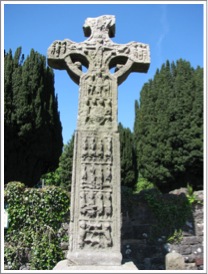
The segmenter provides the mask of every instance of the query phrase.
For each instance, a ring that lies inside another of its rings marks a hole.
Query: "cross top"
[[[74,42],[68,39],[62,41],[58,40],[52,43],[48,50],[48,62],[50,66],[56,69],[65,69],[74,82],[80,85],[80,77],[84,74],[96,74],[101,76],[105,74],[110,74],[109,70],[113,67],[115,67],[115,73],[111,75],[116,80],[118,85],[124,81],[131,72],[147,72],[150,62],[150,56],[149,45],[135,42],[131,42],[127,44],[121,45],[114,43],[109,37],[114,37],[115,31],[115,16],[111,15],[104,15],[96,18],[87,18],[83,27],[85,36],[89,38],[83,42],[79,43]],[[82,72],[82,66],[88,67],[88,71],[85,73]]]
[[[114,37],[115,33],[115,16],[111,15],[105,15],[95,18],[87,18],[83,27],[84,33],[86,37],[91,37],[87,40],[90,42],[95,43],[100,43],[102,44],[110,41],[109,37]]]

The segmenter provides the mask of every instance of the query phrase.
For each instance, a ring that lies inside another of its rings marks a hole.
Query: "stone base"
[[[85,251],[79,250],[77,251],[68,251],[66,259],[70,262],[75,265],[93,265],[116,266],[120,266],[122,261],[122,255],[120,252],[116,251],[112,251],[106,250],[105,252],[103,251]]]
[[[55,270],[93,270],[115,270],[132,271],[138,271],[138,269],[132,261],[124,262],[123,264],[115,266],[111,266],[107,265],[108,266],[102,265],[70,265],[70,262],[67,260],[62,260],[52,269]]]

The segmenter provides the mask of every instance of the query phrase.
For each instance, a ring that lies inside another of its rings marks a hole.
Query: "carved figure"
[[[103,140],[102,139],[98,141],[97,152],[97,156],[100,161],[103,159],[104,155],[104,149]]]
[[[108,166],[106,170],[106,176],[105,181],[110,184],[112,179],[112,175],[111,166]]]
[[[85,187],[87,186],[88,176],[87,170],[87,166],[85,166],[83,170],[82,168],[82,177],[81,175],[82,181],[82,186]]]
[[[98,246],[100,242],[100,236],[102,232],[102,224],[98,222],[97,221],[94,225],[93,230],[91,236],[91,245],[94,246]]]
[[[96,156],[96,143],[95,138],[93,138],[90,140],[90,144],[89,155],[92,161]]]
[[[96,95],[98,96],[102,94],[102,87],[103,79],[102,79],[100,74],[98,75],[97,76],[95,90]]]
[[[84,118],[82,119],[86,122],[84,123],[87,124],[90,118],[90,101],[88,98],[83,104],[83,110],[78,113],[82,114],[80,116]]]
[[[105,122],[104,113],[105,106],[104,101],[101,97],[99,100],[99,104],[97,110],[98,110],[97,121],[99,125],[104,125]]]
[[[61,45],[61,54],[65,54],[66,50],[66,42],[63,42]]]
[[[94,199],[94,193],[91,191],[90,190],[87,194],[87,205],[90,206],[94,206],[95,202]]]
[[[61,47],[61,43],[59,42],[57,42],[55,46],[55,49],[56,57],[59,57]]]
[[[100,166],[99,169],[97,173],[96,180],[96,187],[95,185],[96,189],[102,189],[103,182],[102,181],[102,173],[100,169]],[[98,170],[98,167],[97,168]]]
[[[106,140],[106,148],[105,155],[106,161],[109,161],[111,159],[112,155],[112,141],[111,137],[107,137]]]
[[[91,218],[94,217],[95,217],[96,213],[96,210],[97,208],[95,204],[95,197],[93,192],[91,191],[89,191],[86,196],[86,205],[87,203],[86,210],[86,215]]]
[[[90,180],[89,178],[90,186],[88,187],[92,188],[96,188],[96,183],[97,179],[96,170],[93,164],[92,166],[91,164],[90,169]]]
[[[89,139],[85,138],[83,140],[82,153],[82,157],[84,161],[88,156],[88,140]]]
[[[106,192],[105,195],[104,205],[105,211],[105,216],[106,218],[110,218],[112,215],[112,207],[111,194],[110,192]]]
[[[111,231],[111,226],[109,222],[105,222],[103,225],[104,230],[103,233],[105,237],[105,246],[108,247],[112,246],[112,240],[111,233],[110,229]]]
[[[84,242],[87,232],[86,228],[87,228],[86,222],[84,221],[80,221],[79,224],[79,247],[82,248],[83,248],[85,243]]]
[[[80,213],[84,215],[86,214],[86,203],[85,194],[82,190],[82,192],[80,192]]]
[[[87,79],[86,80],[86,85],[87,95],[92,96],[94,93],[94,87],[95,89],[94,81],[94,77],[93,75],[89,75]]]
[[[100,192],[99,191],[96,195],[96,200],[97,210],[97,214],[98,216],[102,216],[103,214],[103,194]]]
[[[104,115],[104,100],[100,98],[100,99],[93,98],[91,102],[91,108],[89,117],[89,121],[91,125],[96,125],[96,126],[100,125],[104,125],[103,124],[105,120]]]
[[[110,82],[107,76],[106,76],[104,80],[103,87],[103,96],[107,97],[110,96],[111,96],[110,89]]]
[[[104,113],[106,123],[109,124],[111,121],[112,123],[112,104],[110,99],[107,99],[106,102],[105,111],[105,115]]]

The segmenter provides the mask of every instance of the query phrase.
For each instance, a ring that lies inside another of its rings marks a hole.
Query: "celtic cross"
[[[83,42],[77,43],[67,39],[62,41],[57,40],[48,48],[48,64],[55,69],[66,70],[73,81],[80,85],[79,98],[78,121],[75,137],[73,166],[70,219],[70,240],[67,258],[75,264],[84,265],[121,265],[120,240],[121,219],[120,192],[120,147],[117,117],[117,86],[123,82],[131,72],[147,72],[150,64],[150,56],[149,45],[135,42],[121,45],[112,42],[111,38],[115,33],[115,17],[111,15],[105,15],[99,17],[86,19],[83,29],[85,36],[89,38]],[[86,72],[82,72],[82,66],[87,68]],[[110,69],[115,67],[115,72],[111,73]]]

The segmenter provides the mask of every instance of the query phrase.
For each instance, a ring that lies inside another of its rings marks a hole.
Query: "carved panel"
[[[80,126],[82,126],[86,127],[90,129],[90,128],[102,126],[107,127],[112,127],[112,123],[113,119],[112,114],[112,100],[110,99],[106,99],[95,97],[93,98],[88,98],[82,101],[81,104],[82,106],[79,111],[79,122]]]
[[[148,48],[146,44],[138,43],[134,43],[131,49],[131,55],[133,60],[137,60],[141,62],[146,62],[148,59]]]
[[[111,165],[103,164],[83,164],[82,166],[81,179],[81,185],[82,189],[86,189],[103,190],[112,189],[112,170]]]
[[[111,236],[112,231],[111,222],[107,221],[103,222],[94,222],[82,220],[80,220],[79,223],[79,234],[78,232],[79,238],[78,243],[80,248],[83,249],[93,248],[94,249],[102,249],[112,247],[113,242],[112,239],[112,234]]]
[[[86,189],[103,190],[111,190],[112,188],[112,170],[111,165],[103,164],[84,164],[86,165],[82,165],[81,180],[81,185],[82,189]]]
[[[97,191],[89,189],[85,190],[81,190],[80,195],[80,214],[82,217],[86,217],[88,219],[109,219],[111,218],[113,213],[112,202],[112,195],[111,191]]]
[[[49,54],[50,55],[56,58],[63,57],[67,51],[67,50],[69,47],[73,42],[67,39],[66,39],[62,41],[60,41],[58,40],[53,43],[50,47]]]
[[[91,97],[104,98],[111,98],[112,94],[111,85],[111,80],[108,75],[102,75],[102,73],[98,73],[92,74],[94,73],[89,73],[85,80],[84,92],[85,96]]]
[[[112,149],[112,137],[108,137],[86,136],[87,137],[83,137],[81,151],[81,156],[82,162],[86,162],[93,163],[91,162],[100,163],[111,163],[113,158]]]

